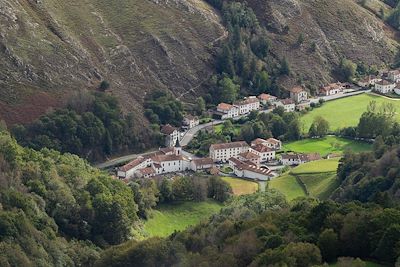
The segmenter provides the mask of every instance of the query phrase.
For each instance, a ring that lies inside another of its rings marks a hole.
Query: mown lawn
[[[181,231],[192,225],[197,225],[200,221],[208,219],[213,214],[218,213],[222,206],[222,204],[209,200],[202,202],[186,202],[164,205],[160,205],[160,207],[153,211],[151,218],[145,222],[144,228],[150,237],[156,236],[163,237],[170,235],[175,231]]]
[[[287,173],[281,176],[274,179],[268,182],[268,188],[272,189],[276,189],[286,196],[287,200],[290,201],[298,197],[305,196],[307,196],[306,195],[303,189],[294,176]]]
[[[338,153],[340,154],[347,150],[350,150],[354,152],[359,152],[371,150],[372,146],[367,143],[338,137],[334,136],[327,136],[323,138],[313,139],[310,138],[292,142],[285,143],[283,149],[285,151],[292,151],[302,153],[308,153],[317,152],[324,156],[331,153]]]
[[[325,102],[321,108],[317,108],[306,114],[302,116],[301,120],[303,124],[303,131],[307,133],[314,118],[319,115],[329,121],[331,130],[335,130],[350,126],[356,126],[362,114],[366,109],[370,101],[375,100],[379,106],[380,105],[385,102],[393,103],[398,112],[396,115],[397,120],[400,121],[400,101],[396,100],[391,100],[383,97],[370,94],[360,94],[362,95],[353,96],[331,101]]]
[[[289,172],[269,182],[269,188],[274,188],[282,192],[287,197],[288,201],[300,196],[305,196],[306,193],[299,181],[300,180],[304,183],[308,191],[309,196],[318,198],[322,200],[328,198],[339,185],[339,183],[336,177],[336,172],[339,162],[339,158],[335,158],[322,160],[306,163],[294,168]]]
[[[310,162],[300,165],[292,170],[291,172],[294,174],[314,173],[329,172],[336,172],[339,162],[339,158],[334,158],[330,159],[327,159]]]
[[[234,195],[238,195],[251,194],[257,192],[259,187],[258,183],[237,178],[227,177],[221,177],[224,181],[228,182],[232,188]]]

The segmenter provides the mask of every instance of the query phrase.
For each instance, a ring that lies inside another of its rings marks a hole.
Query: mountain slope
[[[287,87],[303,81],[314,86],[318,86],[335,80],[334,69],[339,64],[341,56],[357,62],[361,61],[369,65],[391,64],[397,44],[395,31],[383,23],[381,19],[352,0],[341,0],[335,1],[323,0],[319,1],[307,0],[273,0],[269,1],[255,0],[248,0],[249,5],[253,8],[261,23],[269,29],[269,36],[272,41],[272,52],[279,58],[286,57],[294,74],[291,79],[282,80],[281,83]],[[297,44],[300,33],[304,36],[304,41],[301,45]],[[316,50],[311,49],[315,43]]]
[[[214,41],[224,35],[224,31],[214,10],[200,0],[181,1],[133,0],[112,1],[100,0],[73,1],[38,0],[0,0],[0,57],[5,60],[0,60],[0,117],[10,123],[28,122],[52,106],[62,105],[69,94],[74,90],[82,88],[96,88],[103,79],[111,82],[111,90],[130,111],[139,111],[145,93],[158,89],[170,89],[177,95],[201,83],[211,72],[210,60]]]

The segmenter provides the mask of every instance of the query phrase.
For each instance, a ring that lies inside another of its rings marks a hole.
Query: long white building
[[[209,151],[210,158],[214,160],[215,162],[220,161],[227,162],[231,157],[235,157],[240,154],[246,152],[250,151],[250,146],[244,141],[240,141],[236,142],[215,144],[211,144]]]
[[[259,110],[260,108],[260,101],[257,97],[253,96],[251,96],[241,101],[238,101],[234,103],[234,106],[237,106],[239,109],[239,113],[240,115],[247,114],[254,110]]]

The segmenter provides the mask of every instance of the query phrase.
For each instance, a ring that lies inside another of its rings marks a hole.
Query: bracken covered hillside
[[[356,63],[360,61],[370,65],[390,64],[396,51],[396,32],[370,11],[357,4],[355,0],[338,0],[334,1],[326,0],[248,0],[249,5],[253,8],[261,23],[267,27],[272,44],[272,51],[275,56],[287,58],[294,76],[289,79],[280,81],[284,85],[289,88],[292,84],[304,81],[315,86],[334,81],[333,69],[339,64],[341,56],[350,59]],[[298,42],[299,34],[303,34],[304,41],[299,47]],[[379,0],[371,0],[369,3],[374,2],[384,5]],[[315,42],[315,52],[311,49]],[[389,6],[384,7],[390,11]]]
[[[9,123],[28,122],[45,112],[49,107],[60,106],[74,90],[85,88],[97,88],[102,80],[108,80],[111,85],[110,91],[117,96],[123,105],[131,111],[141,111],[141,104],[145,93],[158,89],[169,89],[177,96],[200,83],[212,73],[212,46],[226,35],[217,15],[212,8],[200,0],[121,0],[117,1],[101,0],[71,0],[67,1],[49,0],[0,0],[0,117]]]

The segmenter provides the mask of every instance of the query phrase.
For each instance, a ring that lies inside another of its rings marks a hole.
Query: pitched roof
[[[232,157],[232,158],[229,159],[229,161],[233,162],[236,168],[240,170],[245,170],[261,174],[265,175],[269,175],[271,172],[271,170],[267,168],[260,168],[253,164],[251,164],[247,162],[239,161],[241,160]]]
[[[142,157],[139,157],[131,161],[123,166],[119,168],[119,170],[127,172],[126,171],[132,170],[130,169],[134,168],[139,165],[145,161],[146,161],[146,158]]]
[[[375,83],[381,85],[388,85],[393,84],[393,83],[387,80],[383,80],[385,79],[382,80]]]
[[[184,119],[191,120],[198,120],[198,117],[194,116],[190,114],[189,114],[185,116]]]
[[[154,168],[152,167],[147,167],[139,170],[142,175],[146,175],[155,174],[156,172]]]
[[[263,144],[258,144],[254,146],[253,145],[252,149],[260,153],[271,152],[271,151],[275,151],[275,150]]]
[[[243,157],[242,158],[250,160],[252,159],[256,159],[260,158],[260,156],[252,152],[248,151],[248,152],[241,153],[237,156]]]
[[[297,154],[291,153],[287,153],[285,154],[281,154],[281,158],[283,159],[290,160],[297,160],[299,159],[299,155]]]
[[[269,138],[266,140],[268,143],[275,144],[279,144],[282,142],[280,140],[273,138]]]
[[[244,141],[239,141],[235,142],[225,143],[213,144],[210,146],[210,150],[211,148],[215,150],[225,149],[241,147],[248,147],[248,144]]]
[[[338,90],[342,89],[342,84],[338,82],[339,83],[332,83],[325,86],[321,88],[320,87],[320,91],[330,92],[329,91],[340,89]]]
[[[222,110],[228,111],[229,110],[233,108],[235,106],[225,103],[220,103],[219,105],[218,103],[217,109]]]
[[[162,162],[173,161],[184,160],[184,157],[181,155],[177,155],[174,154],[170,155],[157,155],[151,158],[155,162]]]
[[[177,130],[177,129],[169,124],[167,124],[163,126],[161,130],[161,133],[168,135],[172,134],[173,132]]]
[[[237,105],[246,105],[254,103],[259,102],[259,98],[258,100],[257,98],[253,96],[254,97],[249,97],[243,100],[235,102],[234,104]]]
[[[295,104],[294,100],[287,98],[289,99],[285,99],[281,100],[281,103],[284,105]]]
[[[296,86],[291,89],[289,91],[293,93],[299,93],[303,91],[306,91],[300,86]]]
[[[258,98],[262,100],[267,101],[272,99],[276,99],[278,97],[274,96],[273,96],[269,94],[268,94],[263,93],[259,95]]]
[[[267,143],[267,140],[261,138],[257,138],[251,142],[251,145],[254,145],[252,146],[260,144]]]
[[[196,166],[213,165],[213,160],[210,158],[201,158],[197,159],[194,159],[193,162]]]

